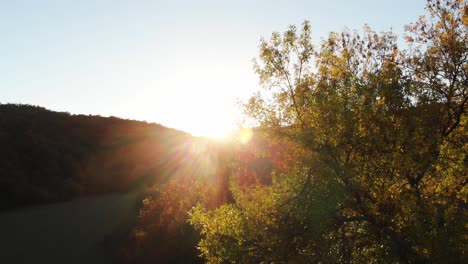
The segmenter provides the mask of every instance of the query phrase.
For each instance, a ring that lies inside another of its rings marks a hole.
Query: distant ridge
[[[67,112],[55,112],[39,106],[16,104],[0,104],[0,175],[0,210],[9,209],[36,204],[68,200],[80,196],[126,190],[140,177],[151,175],[156,176],[161,166],[161,159],[170,157],[176,146],[191,138],[190,134],[154,123],[110,117],[104,117],[93,115],[73,115]]]

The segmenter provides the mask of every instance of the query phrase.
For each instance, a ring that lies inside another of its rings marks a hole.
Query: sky
[[[424,12],[425,0],[311,0],[259,1],[249,0],[214,1],[102,0],[54,0],[0,0],[0,103],[17,103],[37,105],[56,111],[118,117],[157,123],[198,135],[219,135],[235,127],[241,119],[237,102],[244,100],[259,88],[258,79],[254,73],[252,59],[257,56],[260,37],[268,38],[274,31],[283,32],[290,24],[299,25],[305,20],[311,21],[314,42],[318,42],[331,31],[340,31],[344,28],[361,29],[366,22],[377,31],[391,30],[402,36],[404,25],[417,20]]]

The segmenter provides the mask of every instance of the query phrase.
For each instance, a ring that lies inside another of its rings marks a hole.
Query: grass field
[[[138,187],[128,193],[116,193],[100,196],[81,198],[73,201],[29,208],[0,214],[0,263],[109,263],[109,259],[105,252],[104,243],[106,238],[127,227],[134,221],[138,207]]]

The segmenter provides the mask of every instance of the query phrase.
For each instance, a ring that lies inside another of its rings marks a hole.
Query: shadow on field
[[[11,212],[0,213],[0,263],[110,263],[110,258],[106,256],[105,247],[106,238],[128,228],[133,222],[137,214],[139,193],[136,188],[128,193],[116,193],[100,196],[82,198],[72,201],[23,209]]]

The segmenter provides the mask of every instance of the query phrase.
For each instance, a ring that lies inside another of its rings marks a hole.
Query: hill
[[[11,104],[0,104],[0,185],[0,211],[24,206],[69,200],[78,197],[91,194],[100,194],[127,190],[142,177],[154,176],[156,180],[164,180],[156,177],[163,163],[177,154],[175,146],[181,145],[192,137],[189,134],[157,124],[111,117],[75,115],[64,112],[54,112],[38,106]]]

